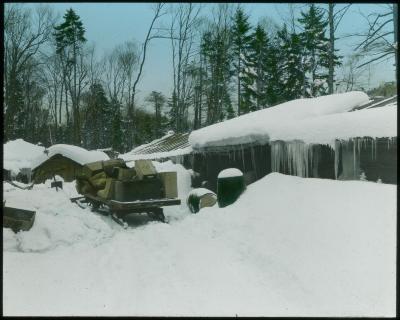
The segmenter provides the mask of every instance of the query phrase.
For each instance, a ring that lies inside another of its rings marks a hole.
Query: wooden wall
[[[193,170],[195,174],[192,185],[194,187],[200,187],[203,181],[207,181],[207,187],[216,193],[217,183],[217,177],[220,171],[227,168],[237,168],[244,172],[246,183],[249,184],[263,177],[271,172],[271,147],[268,143],[264,145],[242,145],[220,148],[212,148],[204,149],[203,152],[195,152],[186,158],[184,166]],[[358,166],[358,171],[364,171],[368,181],[377,181],[379,177],[383,183],[397,183],[397,137],[395,141],[386,138],[381,138],[376,140],[376,158],[371,159],[372,149],[372,143],[364,143],[364,147],[360,147]],[[313,160],[308,162],[309,168],[309,177],[313,177],[331,179],[335,179],[335,150],[327,145],[312,145]],[[347,165],[341,160],[344,153],[343,148],[338,150],[339,154],[338,169],[339,176],[343,171],[343,166]],[[289,174],[287,169],[281,169],[280,173]],[[352,176],[352,180],[358,180],[360,176]],[[352,145],[347,145],[347,150],[353,150]]]

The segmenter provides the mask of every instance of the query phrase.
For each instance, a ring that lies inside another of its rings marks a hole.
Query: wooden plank
[[[148,200],[144,201],[126,202],[122,202],[113,200],[109,201],[108,205],[111,209],[122,210],[150,208],[166,206],[177,205],[181,204],[181,200],[179,199],[162,199],[158,200]]]
[[[113,200],[106,200],[99,197],[88,194],[85,196],[93,201],[105,204],[110,207],[113,211],[114,209],[119,210],[126,210],[138,208],[149,208],[174,205],[179,205],[182,201],[179,199],[162,199],[148,200],[140,201],[142,200],[131,202],[125,202]]]

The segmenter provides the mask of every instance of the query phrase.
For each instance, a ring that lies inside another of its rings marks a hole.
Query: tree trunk
[[[334,90],[334,44],[335,40],[334,35],[334,6],[333,2],[328,4],[329,8],[328,10],[329,28],[329,63],[328,84],[328,92],[329,94],[333,94]]]
[[[241,99],[240,90],[240,74],[241,70],[240,55],[240,49],[239,51],[238,68],[238,94],[237,92],[238,100],[238,116],[240,116],[241,112],[241,101],[240,97]]]
[[[394,31],[394,43],[396,44],[395,51],[395,81],[397,81],[398,77],[398,55],[397,57],[398,51],[398,4],[394,3],[393,6],[393,13]]]

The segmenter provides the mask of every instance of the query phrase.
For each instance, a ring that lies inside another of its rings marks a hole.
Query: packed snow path
[[[14,233],[4,228],[3,310],[5,315],[60,315],[131,316],[135,315],[194,316],[395,316],[396,254],[396,186],[360,181],[338,181],[300,178],[273,173],[251,185],[235,204],[222,209],[215,207],[202,209],[197,215],[189,214],[181,205],[173,213],[166,211],[166,216],[175,217],[167,224],[153,222],[136,228],[123,229],[105,218],[71,204],[68,198],[73,195],[72,184],[65,184],[64,190],[58,193],[46,185],[37,186],[31,191],[13,189],[4,183],[4,196],[8,202],[36,208],[37,212],[36,225],[28,232]]]

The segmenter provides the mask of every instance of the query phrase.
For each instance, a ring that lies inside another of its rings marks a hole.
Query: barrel
[[[209,207],[213,206],[216,202],[217,201],[217,197],[214,192],[205,188],[196,188],[191,191],[188,196],[187,200],[187,204],[189,208],[192,213],[197,213],[201,208],[205,207]]]
[[[243,174],[239,169],[235,168],[230,168],[221,171],[218,176],[217,183],[217,198],[219,207],[224,207],[229,205],[235,202],[241,194],[242,194],[246,187]]]

